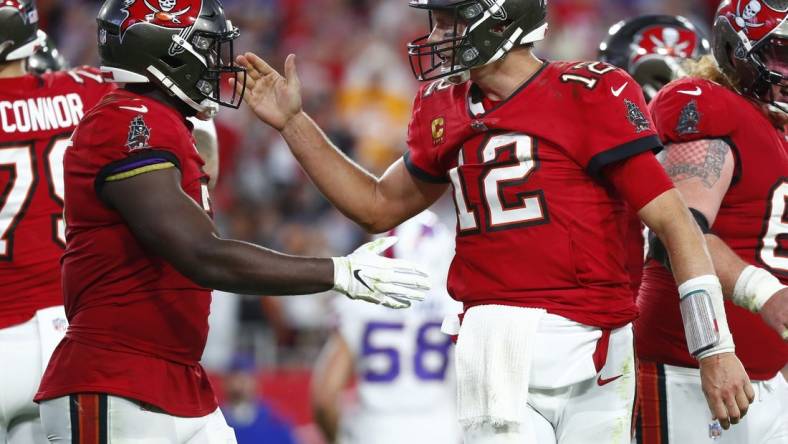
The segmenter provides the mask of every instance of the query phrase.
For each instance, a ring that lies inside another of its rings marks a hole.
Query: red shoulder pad
[[[718,138],[730,135],[736,129],[737,124],[735,120],[736,110],[731,108],[731,96],[736,94],[720,85],[711,81],[697,78],[685,78],[673,82],[664,87],[653,100],[650,106],[661,139],[666,143],[683,142],[711,138]]]

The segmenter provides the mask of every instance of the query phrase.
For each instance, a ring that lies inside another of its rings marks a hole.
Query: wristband
[[[755,313],[759,312],[768,300],[777,292],[788,287],[784,285],[773,275],[764,269],[749,265],[741,273],[737,279],[733,293],[732,299],[734,303]]]
[[[698,359],[721,353],[733,352],[735,348],[727,323],[721,286],[717,277],[713,275],[704,275],[686,281],[679,286],[680,304],[686,339],[689,352]]]

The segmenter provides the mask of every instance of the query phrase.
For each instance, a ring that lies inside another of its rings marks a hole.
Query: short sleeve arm
[[[575,157],[579,164],[594,178],[599,178],[604,167],[647,151],[658,151],[662,147],[639,85],[626,73],[619,68],[598,76],[598,81],[593,88],[575,85],[578,100],[575,107],[577,130],[574,135]]]
[[[638,211],[658,196],[673,188],[673,184],[652,152],[644,152],[606,167],[603,172],[604,176],[632,209]]]

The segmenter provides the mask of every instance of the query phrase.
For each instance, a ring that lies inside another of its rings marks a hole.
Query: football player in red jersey
[[[701,59],[691,70],[689,76],[665,86],[651,103],[652,114],[666,149],[658,157],[678,189],[703,226],[715,268],[723,286],[730,328],[737,345],[737,352],[755,387],[756,399],[744,421],[732,431],[722,432],[699,407],[704,403],[697,366],[685,348],[679,310],[668,303],[677,291],[667,268],[655,258],[647,262],[638,299],[641,316],[635,323],[638,355],[640,359],[639,388],[641,412],[636,434],[638,443],[701,442],[714,436],[720,443],[788,443],[788,385],[779,371],[788,363],[788,263],[783,249],[788,227],[785,222],[788,168],[788,145],[784,131],[788,69],[788,2],[774,0],[724,1],[718,11],[712,38],[713,55]],[[650,255],[660,258],[659,248]]]
[[[625,268],[626,201],[660,237],[669,251],[687,320],[689,346],[700,361],[711,411],[727,427],[743,415],[753,395],[727,329],[720,286],[699,229],[651,151],[661,147],[637,83],[623,71],[601,62],[547,62],[532,55],[532,43],[543,38],[547,29],[544,0],[412,0],[410,5],[430,11],[431,33],[410,45],[411,61],[419,80],[438,79],[419,90],[409,130],[409,152],[379,179],[368,174],[338,152],[303,111],[293,55],[287,59],[284,78],[252,53],[238,59],[248,70],[246,99],[261,119],[278,129],[317,186],[347,215],[371,231],[383,232],[427,208],[452,185],[458,220],[456,253],[447,282],[451,295],[466,305],[461,327],[446,322],[446,330],[459,330],[457,361],[460,419],[465,427],[466,443],[542,442],[577,443],[600,442],[628,443],[635,387],[631,324],[637,313]]]
[[[98,71],[87,68],[55,73],[33,73],[27,71],[27,61],[44,42],[45,36],[38,29],[37,9],[33,0],[9,0],[0,3],[0,364],[0,443],[45,443],[46,439],[39,420],[39,409],[33,398],[52,351],[65,332],[67,322],[63,307],[59,261],[65,241],[63,210],[63,177],[62,160],[71,134],[78,122],[113,86],[103,82]]]
[[[710,53],[710,44],[701,31],[687,19],[681,16],[659,15],[647,15],[619,22],[610,27],[607,38],[600,44],[598,56],[599,60],[621,68],[628,72],[643,89],[646,100],[650,101],[662,87],[683,73],[682,60],[690,58],[696,58]],[[629,250],[628,268],[630,275],[630,284],[635,298],[639,289],[644,265],[644,239],[642,222],[636,212],[630,212],[628,234],[626,245]]]
[[[427,277],[407,262],[378,257],[395,239],[386,238],[367,244],[349,256],[329,259],[286,256],[260,247],[219,237],[211,220],[206,175],[185,117],[190,116],[209,117],[222,105],[238,107],[242,96],[222,97],[220,84],[244,70],[233,66],[232,43],[240,33],[226,18],[218,0],[177,0],[157,2],[107,0],[99,14],[99,47],[104,78],[126,85],[104,97],[81,121],[64,156],[66,249],[62,259],[63,291],[70,328],[52,355],[35,399],[40,405],[42,422],[49,441],[61,443],[114,442],[236,442],[222,415],[205,372],[198,362],[205,344],[211,288],[240,293],[265,294],[305,294],[335,289],[350,297],[396,308],[408,307],[411,299],[420,300],[429,287]]]

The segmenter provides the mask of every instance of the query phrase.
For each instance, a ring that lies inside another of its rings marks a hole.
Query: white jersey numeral
[[[479,226],[476,218],[476,214],[467,206],[467,200],[465,196],[465,188],[460,177],[459,169],[464,163],[463,150],[459,150],[458,167],[454,168],[449,171],[449,176],[453,184],[455,205],[458,217],[458,222],[460,231],[474,230]]]
[[[487,229],[497,229],[515,225],[539,223],[546,219],[542,193],[538,191],[518,194],[518,202],[514,204],[504,201],[504,191],[507,186],[522,186],[537,166],[535,155],[535,142],[533,138],[524,134],[510,133],[493,136],[488,140],[481,151],[483,164],[491,166],[480,177],[481,199],[487,215]],[[454,196],[458,217],[459,228],[462,233],[479,229],[478,216],[474,210],[468,206],[464,181],[459,169],[464,165],[463,151],[460,150],[457,167],[448,172],[454,188]],[[511,150],[513,160],[496,164],[499,153],[504,150]]]
[[[759,259],[765,264],[772,269],[779,272],[788,273],[788,252],[780,253],[780,238],[784,236],[788,235],[788,218],[786,214],[786,210],[788,198],[788,182],[783,182],[773,189],[768,207],[766,217],[768,221],[765,232],[761,240],[761,244],[758,253]]]
[[[600,62],[583,62],[572,67],[573,70],[584,70],[596,76],[601,76],[616,70],[615,66],[610,65]],[[589,89],[594,89],[600,79],[596,77],[588,77],[583,75],[566,73],[561,75],[561,80],[563,83],[574,82],[578,82],[584,84]]]
[[[599,79],[572,74],[563,74],[561,77],[562,82],[567,83],[571,81],[579,82],[584,84],[588,89],[593,89],[596,85]]]
[[[58,139],[54,139],[47,151],[46,158],[50,194],[55,201],[63,205],[65,191],[63,161],[66,151],[72,144],[71,138],[62,138]],[[65,235],[65,219],[64,214],[53,215],[53,224],[54,236],[57,242],[64,246],[66,242]]]
[[[5,170],[9,172],[8,181],[4,189],[0,189],[0,260],[12,260],[13,238],[14,232],[31,200],[38,182],[38,173],[36,169],[34,158],[34,149],[32,145],[0,147],[0,171]],[[63,160],[66,150],[72,145],[69,136],[60,136],[52,139],[43,156],[45,174],[50,196],[59,206],[63,206],[64,192],[64,179]],[[52,240],[61,247],[65,247],[65,225],[64,216],[61,212],[52,215]]]
[[[32,148],[28,146],[13,146],[0,148],[0,170],[7,170],[9,174],[9,180],[4,190],[0,191],[0,259],[11,260],[11,249],[13,242],[13,231],[23,215],[23,211],[29,202],[35,179],[33,165]]]
[[[495,226],[506,225],[541,220],[544,216],[539,198],[534,196],[521,198],[518,206],[507,208],[502,199],[501,188],[507,184],[515,181],[519,183],[525,182],[535,167],[534,154],[534,142],[532,138],[521,134],[507,134],[492,137],[483,150],[483,162],[488,163],[494,162],[500,149],[513,145],[517,162],[511,166],[494,168],[489,170],[484,178],[484,185],[485,199],[488,204],[490,225]]]

